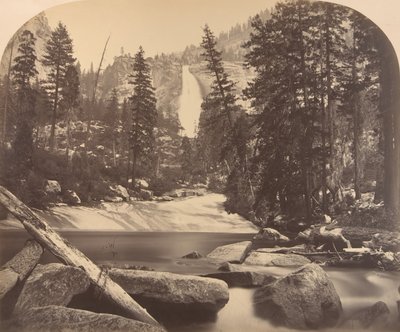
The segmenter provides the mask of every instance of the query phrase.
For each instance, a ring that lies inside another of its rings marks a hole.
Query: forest
[[[63,202],[91,204],[109,197],[116,186],[124,186],[131,196],[140,200],[162,195],[182,186],[207,185],[209,190],[225,193],[225,207],[228,212],[240,214],[260,226],[273,225],[282,219],[310,225],[328,216],[364,226],[399,227],[400,191],[399,64],[391,43],[380,29],[366,17],[348,8],[325,2],[284,1],[218,36],[205,24],[202,39],[197,46],[188,46],[183,52],[147,58],[141,47],[134,56],[121,52],[112,65],[106,67],[102,64],[107,42],[97,65],[82,71],[73,51],[73,41],[66,26],[60,22],[47,38],[43,56],[38,58],[35,45],[37,38],[30,30],[24,30],[16,41],[17,52],[9,56],[6,74],[0,82],[1,134],[0,182],[30,206],[44,208],[60,200],[42,189],[49,179],[61,183]],[[181,127],[176,113],[181,87],[181,67],[198,63],[204,64],[212,83],[204,97],[196,138],[180,136]],[[226,70],[226,64],[234,61],[253,73],[242,91]]]

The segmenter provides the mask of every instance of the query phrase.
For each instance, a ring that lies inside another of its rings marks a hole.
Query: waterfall
[[[196,127],[198,126],[199,118],[201,111],[202,96],[199,84],[197,80],[194,76],[189,70],[189,65],[182,66],[182,93],[180,97],[180,106],[178,111],[179,117],[181,124],[184,129],[182,134],[190,137],[194,137],[196,133]]]

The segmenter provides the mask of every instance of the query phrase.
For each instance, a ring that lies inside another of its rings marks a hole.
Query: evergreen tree
[[[117,133],[117,129],[119,122],[119,113],[118,92],[116,88],[112,89],[110,99],[109,99],[105,116],[105,121],[108,127],[107,135],[111,136],[112,145],[113,159],[113,164],[115,168],[116,164],[116,149]]]
[[[189,181],[193,168],[193,152],[192,145],[189,138],[185,135],[182,139],[181,148],[181,153],[180,158],[181,162],[182,180],[185,181]]]
[[[47,78],[47,87],[53,104],[52,111],[52,115],[50,139],[50,150],[53,151],[55,147],[55,127],[58,114],[57,115],[60,98],[60,92],[64,86],[67,69],[75,62],[75,58],[73,56],[73,49],[72,40],[69,36],[66,26],[60,22],[56,28],[52,33],[51,36],[46,45],[45,54],[41,62],[50,69]]]
[[[140,47],[138,52],[134,55],[133,74],[130,76],[133,80],[129,82],[133,85],[133,93],[130,99],[132,121],[130,133],[130,149],[132,152],[132,185],[135,185],[137,166],[138,162],[143,162],[150,157],[155,144],[154,131],[157,119],[156,100],[154,90],[152,84],[150,68],[145,59],[142,47]]]
[[[205,97],[201,106],[203,110],[200,117],[198,138],[202,143],[204,152],[215,167],[223,160],[228,166],[228,159],[231,158],[229,150],[232,148],[227,145],[233,128],[236,115],[241,109],[236,105],[236,99],[234,90],[235,84],[224,70],[221,56],[223,52],[217,51],[216,46],[217,42],[210,28],[206,25],[203,30],[204,34],[202,40],[201,46],[204,50],[203,56],[206,61],[207,68],[214,79],[211,86],[211,92]]]
[[[67,145],[66,149],[67,167],[69,164],[70,134],[70,123],[75,109],[79,104],[80,86],[79,75],[77,70],[75,66],[70,65],[66,70],[64,83],[63,88],[60,93],[61,94],[60,107],[64,110],[66,119],[67,127]]]
[[[35,49],[35,43],[36,39],[30,30],[26,30],[22,33],[18,49],[18,54],[14,59],[14,64],[11,69],[12,75],[12,81],[16,90],[17,104],[17,124],[15,142],[14,140],[15,169],[19,178],[27,175],[27,172],[33,168],[33,131],[36,94],[31,85],[31,81],[37,74],[35,63],[37,59]]]

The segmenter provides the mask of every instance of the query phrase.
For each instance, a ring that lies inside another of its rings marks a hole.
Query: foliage
[[[60,98],[60,92],[64,87],[66,80],[67,71],[74,63],[72,40],[69,36],[66,26],[60,22],[56,28],[52,33],[51,36],[46,45],[45,54],[43,57],[42,62],[48,69],[48,73],[46,87],[53,105],[52,110],[52,124],[50,138],[50,149],[53,151],[55,147],[55,127],[58,114],[57,114]]]
[[[133,183],[135,183],[137,162],[140,161],[144,163],[153,151],[155,141],[154,136],[154,128],[156,125],[157,116],[156,103],[156,99],[154,93],[154,89],[152,85],[149,66],[146,62],[143,49],[140,47],[134,58],[133,71],[130,83],[134,86],[132,95],[130,98],[131,113],[132,119],[129,141],[133,156],[132,175]]]

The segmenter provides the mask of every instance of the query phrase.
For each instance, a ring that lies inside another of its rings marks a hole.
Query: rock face
[[[90,282],[85,272],[80,269],[56,263],[37,266],[27,280],[22,290],[15,307],[14,313],[20,313],[31,308],[53,305],[59,305],[64,306],[68,304],[74,295],[82,293],[88,289]]]
[[[277,278],[268,274],[251,271],[234,271],[232,272],[225,272],[213,273],[205,275],[203,277],[213,278],[225,281],[229,287],[257,287],[269,284],[270,283],[276,281]]]
[[[110,269],[109,273],[110,277],[135,299],[147,308],[155,307],[156,306],[161,310],[167,310],[170,308],[183,309],[207,312],[217,312],[229,301],[229,293],[228,288],[225,282],[218,280],[193,276],[180,275],[166,272],[160,272],[133,270]]]
[[[315,264],[308,264],[300,269],[268,285],[264,286],[257,290],[254,296],[254,302],[256,314],[271,321],[272,323],[298,329],[315,329],[335,326],[340,318],[342,311],[341,301],[332,283],[323,269]]]
[[[265,252],[261,249],[251,252],[244,262],[244,264],[249,265],[274,266],[290,267],[291,266],[301,266],[310,263],[309,259],[303,256],[295,254],[285,254]]]
[[[252,241],[242,241],[244,242],[235,243],[218,247],[208,254],[207,257],[214,260],[218,262],[235,262],[242,263],[245,258],[247,254],[250,250],[252,245]]]
[[[288,242],[289,240],[290,239],[286,236],[281,234],[281,233],[274,229],[270,228],[264,228],[260,230],[259,233],[254,236],[254,239],[259,240],[264,240],[274,242]]]
[[[344,323],[341,327],[349,329],[357,329],[357,330],[373,328],[375,331],[384,330],[388,323],[390,312],[385,302],[380,301],[369,307],[364,309],[356,313],[349,318]]]
[[[35,332],[66,331],[87,332],[100,331],[98,332],[115,331],[150,332],[161,332],[165,330],[160,327],[151,325],[134,320],[111,314],[95,313],[89,311],[67,308],[53,305],[43,307],[33,308],[18,316],[14,322],[12,327],[18,331]]]

